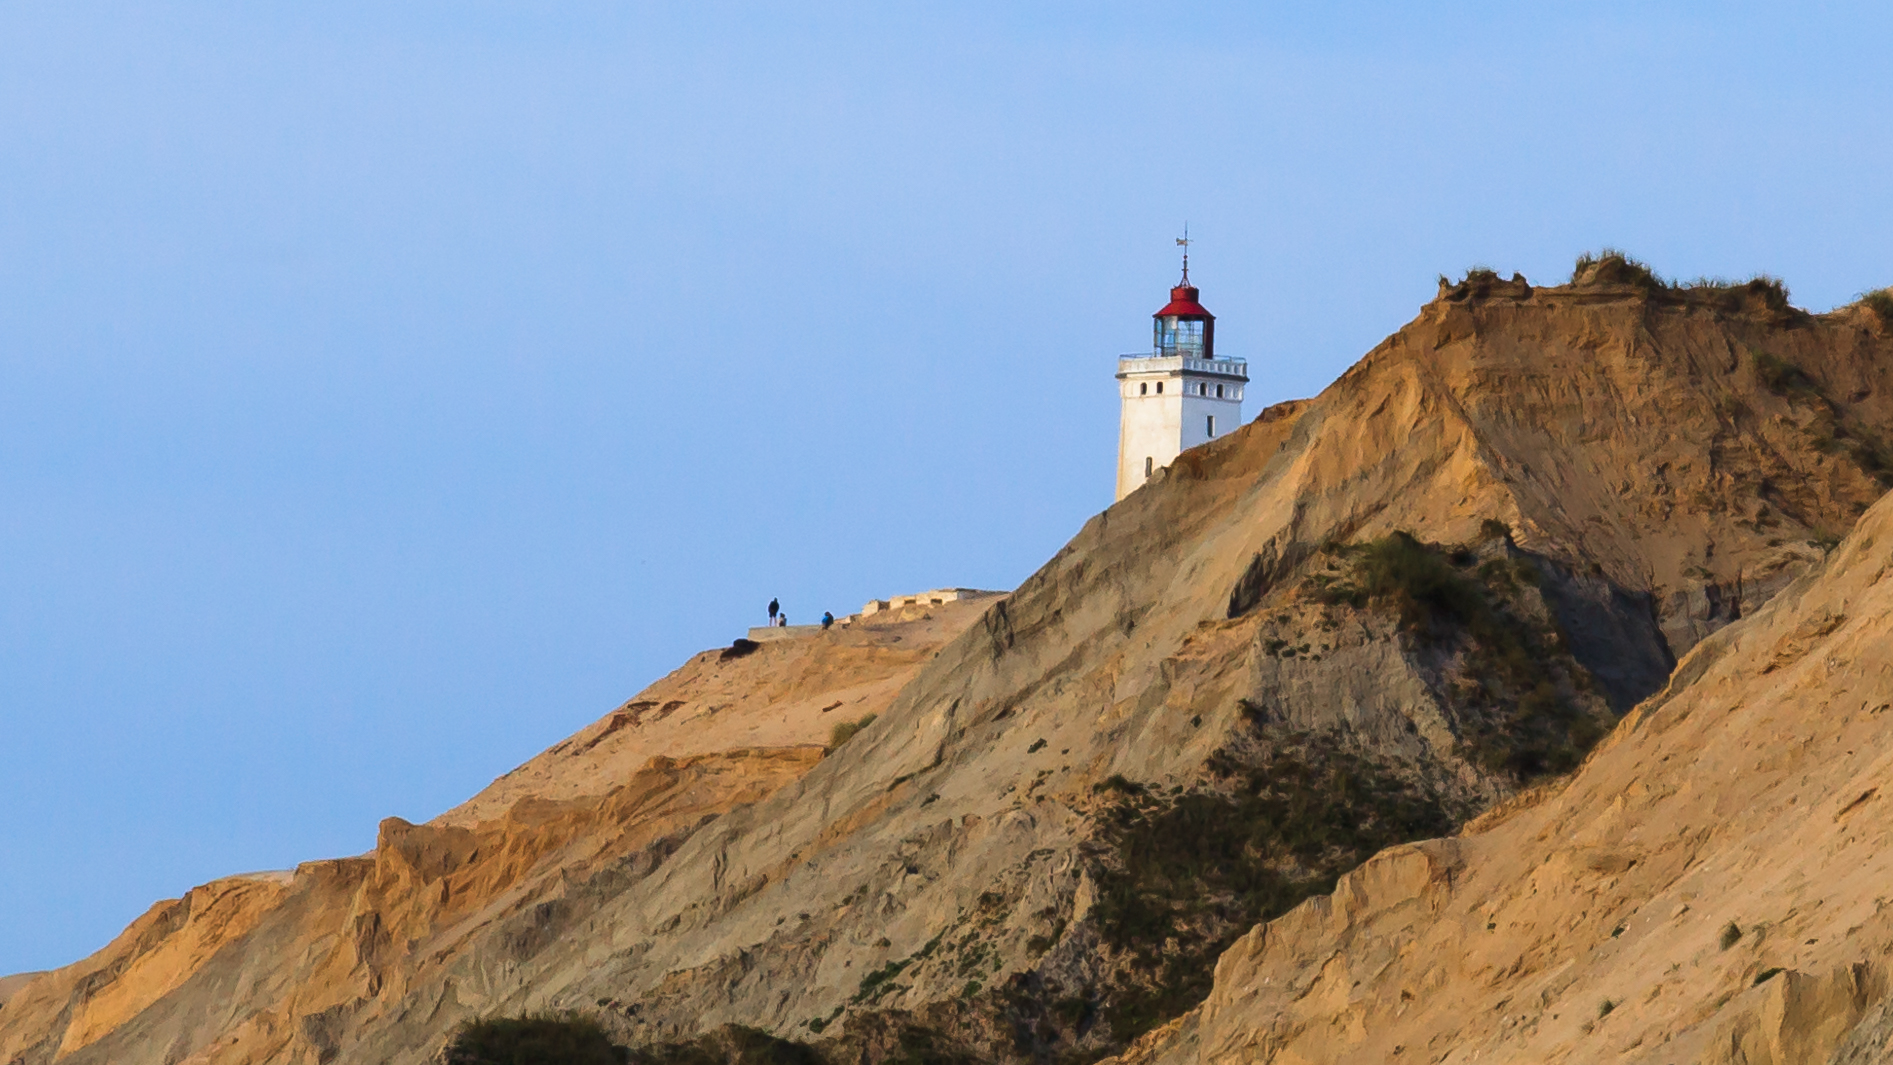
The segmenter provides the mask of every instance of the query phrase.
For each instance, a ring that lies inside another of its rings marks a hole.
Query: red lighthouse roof
[[[1153,314],[1153,318],[1173,317],[1192,319],[1213,320],[1214,316],[1198,302],[1199,291],[1196,287],[1186,284],[1171,288],[1171,299],[1169,303]]]

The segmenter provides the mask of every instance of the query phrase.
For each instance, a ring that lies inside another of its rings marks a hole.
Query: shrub
[[[733,641],[732,645],[721,652],[719,656],[719,661],[726,661],[747,656],[759,650],[761,646],[759,642],[739,637]]]
[[[913,961],[909,958],[889,962],[864,976],[852,1001],[858,1003],[876,997],[887,989],[886,985],[897,976]]]
[[[1402,530],[1358,547],[1350,584],[1335,584],[1322,596],[1330,602],[1344,602],[1358,606],[1372,601],[1394,607],[1403,628],[1417,635],[1434,636],[1442,620],[1470,624],[1489,612],[1482,595],[1472,582],[1461,576],[1445,557]]]
[[[1724,313],[1759,315],[1777,320],[1801,314],[1791,306],[1789,289],[1781,279],[1761,273],[1742,281],[1705,277],[1684,281],[1663,278],[1644,263],[1617,249],[1606,247],[1598,252],[1581,254],[1575,262],[1571,280],[1572,285],[1622,285],[1640,288],[1661,302],[1706,305]]]
[[[1814,381],[1798,367],[1788,361],[1759,350],[1751,351],[1759,380],[1771,392],[1782,397],[1807,396],[1819,396],[1819,390]]]
[[[1480,540],[1487,541],[1497,539],[1510,540],[1512,536],[1512,530],[1506,522],[1492,518],[1486,518],[1481,522],[1480,531]]]
[[[870,713],[856,720],[838,723],[831,729],[829,744],[831,750],[839,747],[876,720],[877,715]]]
[[[1599,1004],[1598,1013],[1599,1018],[1606,1016],[1612,1012],[1616,1005],[1614,1001],[1609,999],[1605,999]]]
[[[1721,931],[1719,938],[1719,945],[1722,950],[1727,950],[1738,942],[1743,937],[1743,932],[1739,925],[1731,920]]]
[[[1893,288],[1884,288],[1861,295],[1859,302],[1869,309],[1879,319],[1883,326],[1893,328]]]
[[[1761,304],[1768,309],[1777,313],[1787,313],[1790,309],[1790,293],[1784,282],[1778,278],[1763,274],[1755,277],[1737,287],[1735,291],[1744,298]]]
[[[1807,405],[1816,415],[1807,429],[1813,447],[1822,454],[1844,453],[1854,461],[1865,474],[1886,486],[1893,487],[1893,449],[1870,430],[1857,423],[1850,423],[1840,408],[1822,391],[1817,381],[1793,363],[1763,351],[1750,350],[1759,382],[1771,392],[1792,402]]]
[[[1339,875],[1388,845],[1447,834],[1454,822],[1435,795],[1325,737],[1283,732],[1232,793],[1193,790],[1151,805],[1147,800],[1122,800],[1106,814],[1106,839],[1112,846],[1112,860],[1098,875],[1097,929],[1106,944],[1133,957],[1142,983],[1113,993],[1107,1010],[1113,1038],[1129,1039],[1197,1005],[1208,991],[1216,957],[1253,924],[1279,915],[1311,895],[1331,891]]]
[[[631,1060],[628,1050],[613,1044],[598,1022],[572,1013],[478,1020],[464,1025],[455,1033],[443,1059],[446,1065],[624,1065]]]
[[[1340,549],[1353,564],[1344,576],[1312,588],[1325,603],[1392,609],[1403,631],[1434,646],[1463,651],[1465,673],[1481,682],[1467,697],[1486,712],[1469,719],[1462,740],[1470,757],[1491,771],[1508,771],[1522,781],[1570,770],[1608,727],[1566,697],[1564,684],[1579,685],[1584,671],[1562,651],[1562,636],[1513,609],[1506,597],[1541,578],[1538,569],[1524,556],[1510,556],[1480,562],[1470,550],[1423,543],[1408,533],[1397,531],[1381,539]]]
[[[1587,252],[1580,255],[1575,263],[1571,280],[1573,284],[1626,284],[1653,290],[1667,288],[1667,283],[1645,264],[1618,249],[1606,247],[1594,254]]]
[[[687,1042],[657,1044],[637,1048],[626,1060],[636,1065],[824,1065],[822,1057],[809,1045],[779,1038],[748,1026],[726,1025]],[[826,1026],[826,1020],[818,1019],[808,1024],[812,1031],[819,1032]]]
[[[1720,278],[1699,278],[1672,286],[1672,293],[1688,301],[1704,303],[1726,313],[1752,312],[1760,308],[1778,316],[1791,313],[1790,294],[1783,280],[1766,274],[1759,274],[1747,280],[1738,282]]]
[[[836,1061],[878,1062],[882,1065],[979,1065],[987,1059],[973,1050],[960,1036],[901,1011],[880,1011],[851,1024],[827,1052]]]

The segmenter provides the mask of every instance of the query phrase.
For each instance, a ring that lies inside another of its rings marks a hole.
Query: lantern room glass
[[[1156,353],[1160,356],[1182,356],[1194,358],[1204,358],[1205,321],[1198,319],[1189,319],[1176,316],[1166,316],[1156,319],[1154,325],[1155,333],[1154,340]]]

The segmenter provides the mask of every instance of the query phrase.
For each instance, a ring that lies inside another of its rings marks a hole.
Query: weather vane
[[[1188,227],[1186,222],[1184,228],[1183,236],[1176,239],[1176,244],[1184,249],[1183,258],[1182,285],[1186,287],[1189,283],[1188,272],[1188,250],[1191,240],[1188,235]]]

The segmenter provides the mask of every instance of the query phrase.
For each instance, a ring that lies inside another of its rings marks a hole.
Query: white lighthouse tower
[[[1214,349],[1214,317],[1198,301],[1200,291],[1189,283],[1186,235],[1177,242],[1185,248],[1181,284],[1171,289],[1170,302],[1154,314],[1152,354],[1120,357],[1116,374],[1122,399],[1116,498],[1121,500],[1184,450],[1224,435],[1240,426],[1243,391],[1248,379],[1245,359],[1217,358]]]

